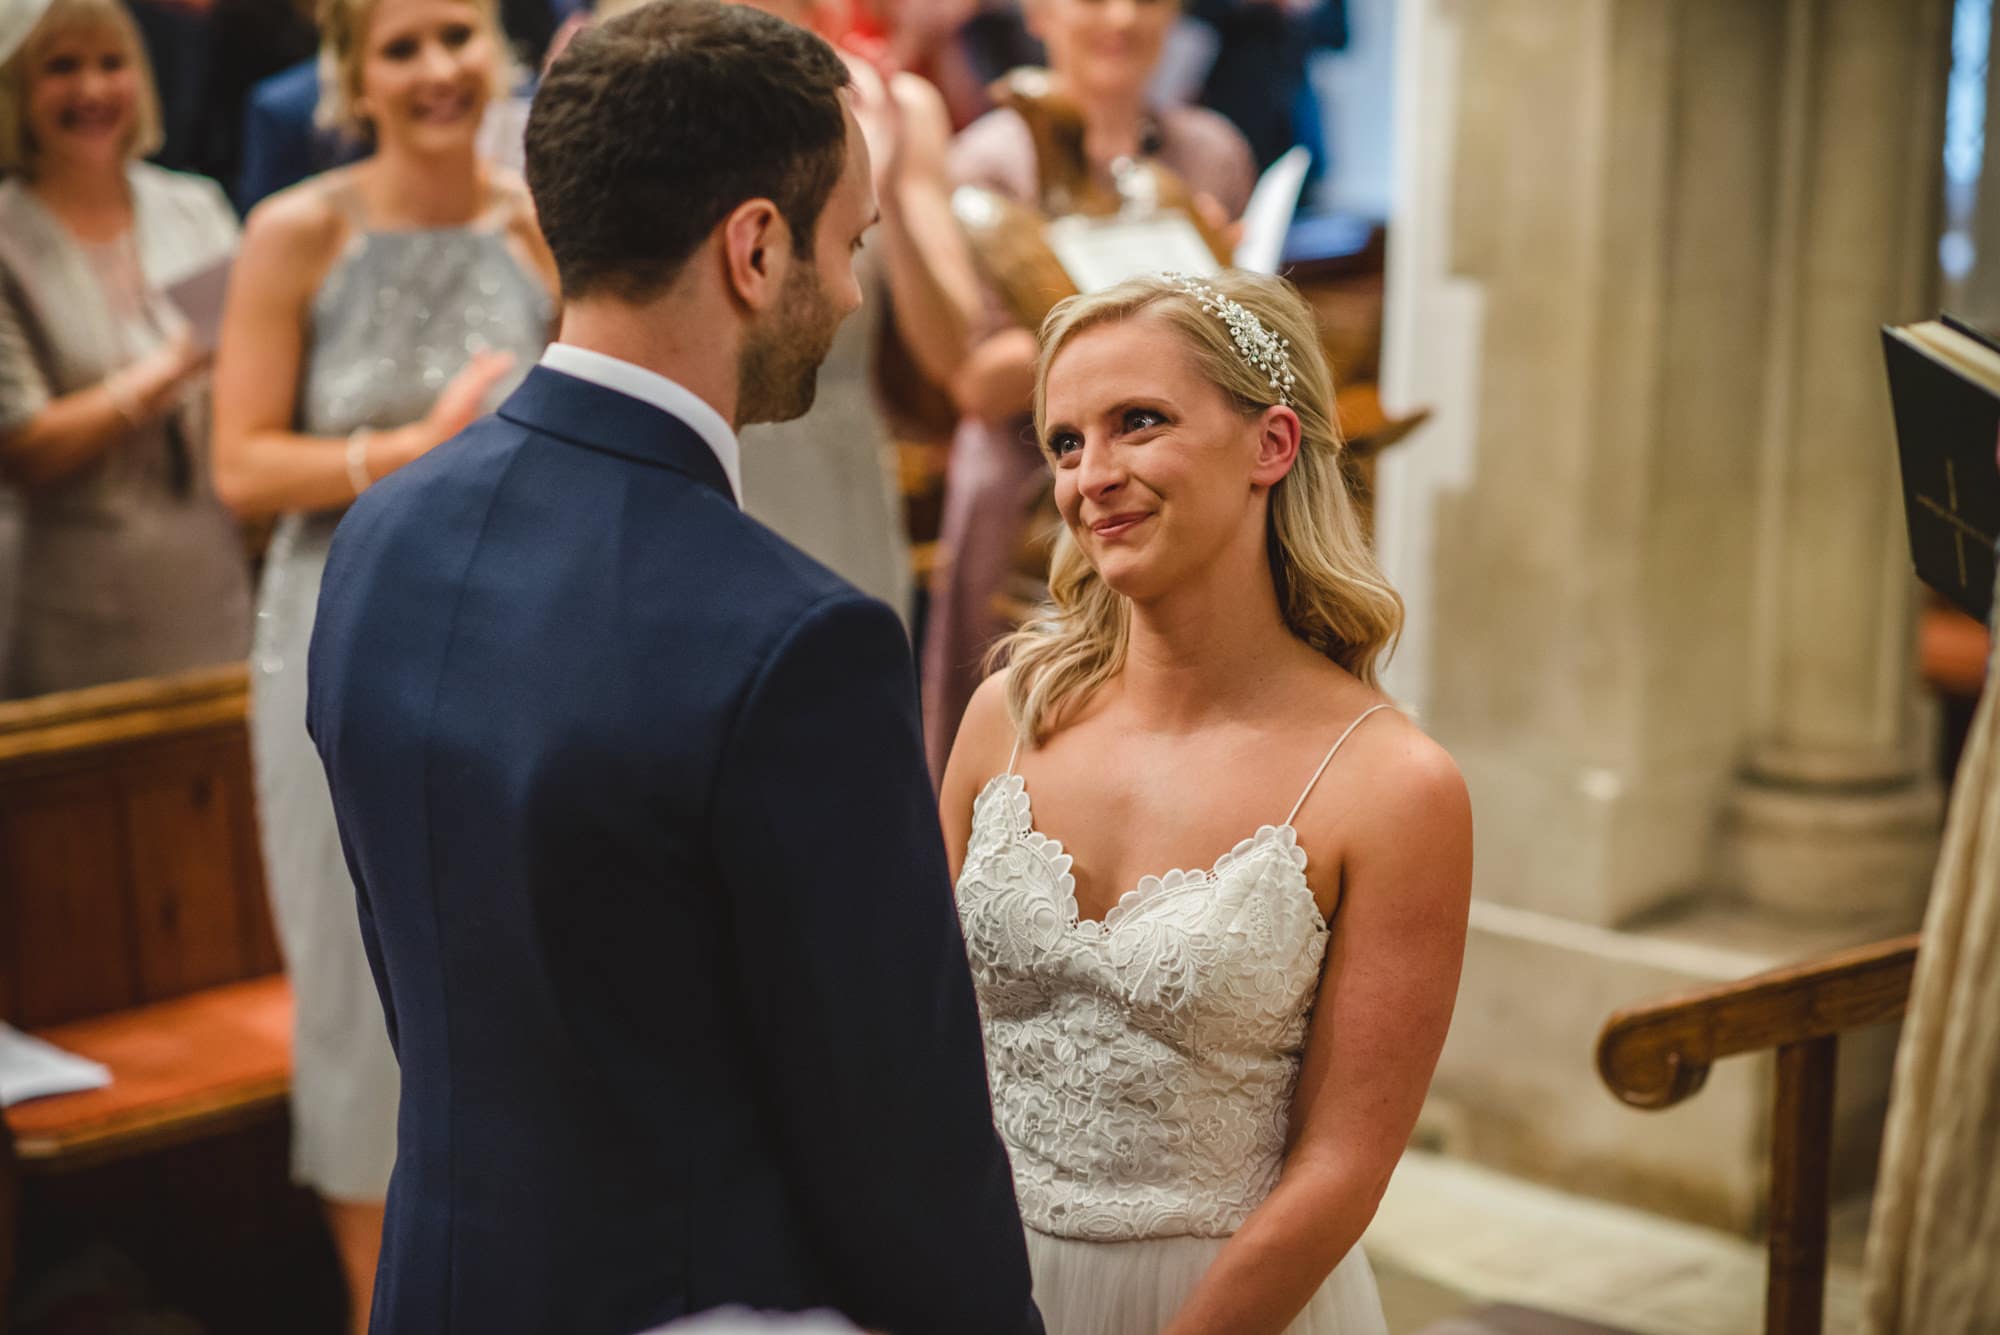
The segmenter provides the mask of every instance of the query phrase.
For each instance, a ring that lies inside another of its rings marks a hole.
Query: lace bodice
[[[1059,842],[1036,831],[1024,781],[1010,771],[991,780],[975,801],[969,849],[957,889],[961,921],[977,986],[998,1125],[1009,1149],[1024,1221],[1044,1233],[1095,1240],[1232,1234],[1272,1189],[1281,1167],[1290,1105],[1329,933],[1305,880],[1306,857],[1290,824],[1263,827],[1205,870],[1145,877],[1100,923],[1079,919],[1069,858]]]

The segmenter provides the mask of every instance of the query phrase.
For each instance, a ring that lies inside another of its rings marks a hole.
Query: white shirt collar
[[[656,407],[685,423],[701,437],[719,461],[739,507],[742,502],[740,444],[731,426],[712,406],[682,385],[651,370],[600,352],[558,342],[548,344],[541,358],[541,365],[626,395]]]

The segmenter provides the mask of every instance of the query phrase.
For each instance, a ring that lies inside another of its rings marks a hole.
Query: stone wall
[[[1384,558],[1412,606],[1407,645],[1389,680],[1461,762],[1473,790],[1478,838],[1474,932],[1454,1035],[1440,1069],[1429,1129],[1447,1148],[1552,1180],[1748,1228],[1762,1194],[1768,1064],[1746,1059],[1681,1113],[1628,1112],[1595,1085],[1590,1040],[1610,1008],[1904,929],[1920,914],[1939,814],[1913,672],[1912,600],[1877,325],[1925,316],[1932,300],[1948,0],[1408,0],[1399,16],[1398,207],[1392,230],[1385,384],[1394,405],[1433,407],[1435,422],[1383,463],[1378,521]],[[1858,1169],[1883,1097],[1889,1041],[1882,1036],[1850,1052],[1843,1095],[1849,1157]]]

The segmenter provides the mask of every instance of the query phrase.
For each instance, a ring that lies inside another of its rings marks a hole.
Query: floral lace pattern
[[[1290,825],[1262,827],[1207,869],[1147,877],[1123,896],[1102,923],[1079,919],[1070,859],[1059,842],[1036,832],[1024,781],[1010,772],[991,779],[975,803],[968,855],[957,887],[960,917],[978,993],[998,1125],[1010,1151],[1024,1221],[1046,1234],[1101,1241],[1232,1234],[1272,1189],[1281,1166],[1290,1104],[1329,934],[1305,880],[1306,857]]]

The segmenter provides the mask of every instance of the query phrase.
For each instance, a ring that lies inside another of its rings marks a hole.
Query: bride
[[[941,798],[964,931],[978,989],[998,1123],[1012,1157],[1039,1301],[1050,1335],[1352,1335],[1385,1330],[1372,1274],[1357,1244],[1407,1141],[1449,1023],[1462,957],[1471,870],[1471,818],[1464,785],[1450,757],[1390,705],[1375,684],[1376,666],[1401,624],[1401,602],[1374,564],[1345,481],[1328,374],[1308,307],[1283,281],[1232,273],[1212,279],[1145,278],[1062,304],[1046,323],[1033,408],[1064,521],[1045,610],[1006,643],[1011,666],[980,687],[952,755]]]

